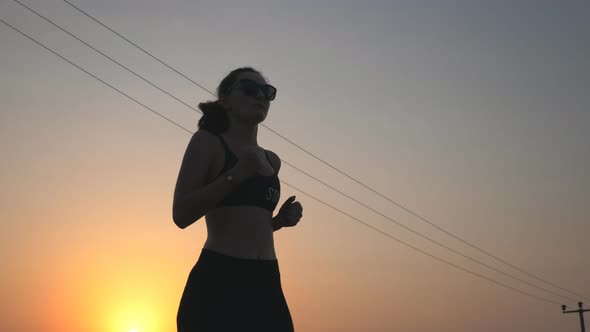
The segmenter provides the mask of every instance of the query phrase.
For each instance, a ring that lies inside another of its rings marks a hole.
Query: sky
[[[282,158],[280,204],[294,194],[305,210],[299,225],[274,232],[283,288],[297,332],[351,331],[460,331],[579,331],[578,315],[561,313],[561,303],[575,308],[579,300],[590,304],[589,207],[590,199],[590,119],[588,92],[590,84],[589,5],[588,1],[230,1],[76,0],[71,2],[211,91],[232,70],[246,65],[258,69],[279,92],[258,132],[258,143]],[[206,239],[204,218],[182,231],[172,221],[172,198],[178,172],[190,134],[89,76],[0,22],[0,180],[0,249],[3,265],[0,277],[0,331],[173,332],[181,291]],[[11,0],[0,0],[0,18],[149,107],[194,132],[201,114],[164,94]],[[215,97],[146,55],[60,0],[21,0],[35,10],[194,108]],[[521,269],[516,270],[433,227],[406,210]],[[372,189],[365,188],[262,126],[267,126]],[[497,270],[489,269],[407,230],[404,226]],[[485,277],[478,277],[411,248],[394,239]],[[348,198],[288,165],[292,164],[355,199]]]

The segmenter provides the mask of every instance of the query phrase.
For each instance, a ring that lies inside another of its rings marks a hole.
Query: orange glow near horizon
[[[92,77],[0,22],[0,83],[0,257],[0,332],[175,332],[181,295],[209,234],[204,217],[182,230],[173,221],[175,187],[186,149],[202,115],[194,106],[217,99],[215,90],[231,70],[251,65],[279,90],[265,120],[255,130],[257,144],[282,158],[280,198],[273,217],[293,194],[304,209],[300,224],[274,232],[273,244],[279,265],[282,289],[297,332],[355,332],[580,331],[577,317],[562,314],[560,304],[577,307],[578,294],[590,294],[590,222],[587,211],[590,200],[590,115],[588,98],[590,50],[586,31],[590,31],[590,1],[487,1],[485,6],[476,1],[350,1],[265,2],[264,6],[237,1],[138,1],[75,1],[80,6],[195,82],[196,86],[62,1],[28,0],[26,4],[158,87],[160,91],[13,1],[0,1],[1,19],[96,76]],[[120,94],[94,78],[99,78],[126,95]],[[509,290],[475,273],[513,288]],[[515,289],[546,299],[531,298]]]
[[[148,263],[149,257],[119,254],[103,246],[90,256],[85,253],[67,262],[62,262],[58,268],[59,272],[50,275],[50,281],[43,290],[50,298],[50,309],[42,312],[42,319],[47,322],[51,330],[72,331],[103,332],[154,332],[170,330],[170,317],[174,317],[176,294],[171,294],[170,278],[163,266],[154,267],[157,263]],[[180,275],[171,278],[182,280]],[[79,258],[88,255],[84,260]]]

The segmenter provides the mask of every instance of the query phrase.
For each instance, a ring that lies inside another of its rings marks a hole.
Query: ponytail
[[[198,108],[203,112],[203,116],[199,119],[198,125],[199,129],[204,129],[216,134],[219,134],[226,131],[229,127],[229,120],[226,108],[221,105],[218,100],[214,101],[203,102],[198,105]]]

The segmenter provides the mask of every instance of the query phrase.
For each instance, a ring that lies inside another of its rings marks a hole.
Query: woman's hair
[[[230,72],[220,83],[216,90],[218,99],[214,101],[201,102],[197,107],[203,112],[203,116],[198,120],[198,128],[209,131],[215,134],[219,134],[225,132],[229,127],[229,120],[226,108],[219,103],[219,98],[225,96],[228,92],[227,90],[236,82],[240,73],[247,72],[253,72],[262,75],[259,71],[254,69],[251,67],[241,67]]]

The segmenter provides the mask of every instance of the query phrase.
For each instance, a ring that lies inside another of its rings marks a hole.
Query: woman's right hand
[[[274,170],[272,166],[269,162],[265,155],[265,150],[258,146],[253,146],[245,149],[245,150],[241,155],[237,156],[238,161],[235,167],[236,172],[245,180],[257,174],[260,174],[264,176],[270,176],[274,174]]]

